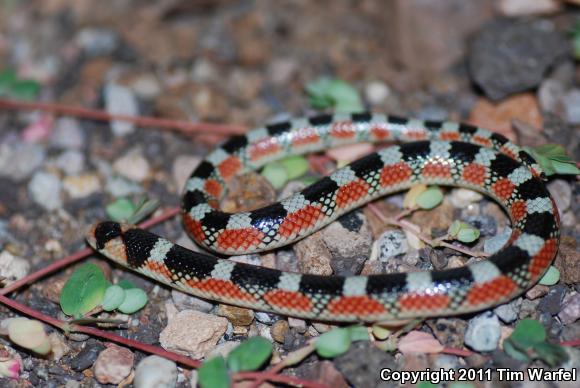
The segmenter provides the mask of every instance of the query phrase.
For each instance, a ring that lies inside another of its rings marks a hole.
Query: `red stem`
[[[461,349],[445,347],[442,351],[441,353],[459,356],[462,357],[468,357],[477,353],[465,349]]]
[[[560,342],[560,345],[565,346],[569,346],[573,347],[580,346],[580,339],[575,339],[577,340],[564,341]]]
[[[193,123],[180,120],[165,119],[152,117],[134,116],[119,114],[110,114],[105,111],[65,105],[62,104],[22,101],[0,98],[0,108],[18,110],[37,110],[45,112],[82,118],[108,122],[117,120],[130,122],[142,127],[155,127],[168,128],[187,133],[196,133],[229,135],[245,133],[246,129],[239,126],[201,122]]]

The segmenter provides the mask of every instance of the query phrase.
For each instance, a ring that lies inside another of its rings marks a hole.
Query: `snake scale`
[[[468,124],[407,119],[375,113],[356,113],[300,118],[255,129],[243,135],[233,137],[209,154],[188,179],[182,201],[182,217],[185,228],[197,243],[209,250],[228,255],[265,251],[286,245],[313,233],[352,209],[387,194],[407,189],[419,183],[464,187],[484,193],[497,201],[509,215],[513,231],[506,246],[485,260],[475,261],[463,267],[437,271],[385,274],[365,276],[322,276],[287,272],[235,262],[188,250],[163,238],[131,225],[107,221],[94,224],[86,236],[89,244],[103,255],[124,266],[180,290],[202,298],[253,309],[309,319],[339,322],[371,322],[459,314],[481,310],[509,301],[535,284],[550,265],[557,251],[559,238],[559,220],[557,208],[544,184],[542,171],[531,156],[503,136]],[[231,214],[219,210],[219,203],[226,191],[226,184],[234,176],[287,156],[320,151],[332,147],[360,142],[377,142],[394,141],[399,145],[387,147],[356,161],[283,200],[256,210]]]

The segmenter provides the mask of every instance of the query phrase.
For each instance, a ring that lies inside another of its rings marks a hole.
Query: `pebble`
[[[177,367],[175,362],[169,360],[156,355],[152,355],[145,358],[139,362],[135,370],[135,375],[133,383],[135,388],[171,388],[176,386],[177,382]]]
[[[162,90],[159,82],[157,78],[152,74],[145,74],[140,76],[132,83],[131,87],[137,97],[150,100],[158,97]]]
[[[292,317],[288,317],[288,321],[289,327],[297,330],[298,332],[303,333],[306,331],[306,321],[302,319]]]
[[[367,258],[369,257],[372,243],[372,235],[366,219],[363,212],[352,212],[340,218],[335,222],[332,223],[322,230],[322,239],[334,257],[339,256],[345,258],[360,256]]]
[[[5,250],[0,253],[0,277],[5,278],[4,283],[9,284],[24,277],[29,273],[30,269],[30,262],[23,258],[14,255],[8,251]]]
[[[58,361],[66,355],[70,353],[71,349],[68,342],[65,338],[60,332],[54,331],[47,336],[50,342],[51,348],[50,358],[53,360]]]
[[[520,308],[522,302],[522,298],[517,298],[510,302],[499,306],[494,309],[494,313],[505,323],[512,323],[517,319]]]
[[[264,312],[256,311],[254,314],[256,321],[257,321],[266,325],[270,325],[277,321],[278,320],[278,316],[274,314]]]
[[[489,352],[496,349],[501,335],[501,327],[497,316],[490,312],[486,312],[475,317],[469,321],[465,335],[465,344],[476,351],[485,352]]]
[[[85,166],[85,156],[80,152],[76,150],[66,150],[59,155],[55,160],[55,165],[67,175],[78,175],[84,170]]]
[[[110,195],[116,198],[125,197],[135,194],[139,194],[143,192],[143,188],[135,182],[132,182],[122,177],[116,176],[112,176],[107,178],[105,189]]]
[[[518,318],[521,319],[528,318],[537,319],[537,318],[539,314],[538,308],[540,300],[535,300],[523,299],[522,302],[520,309],[519,316]]]
[[[150,168],[149,163],[143,155],[141,149],[135,148],[116,160],[113,165],[113,170],[123,177],[136,182],[141,182],[150,176]]]
[[[499,234],[484,241],[484,246],[483,251],[488,254],[493,254],[499,251],[508,241],[510,237],[512,232],[511,228],[506,226],[503,231]]]
[[[79,150],[85,144],[86,138],[80,126],[79,121],[73,118],[65,117],[58,119],[55,123],[50,139],[50,146],[57,148],[71,150]]]
[[[547,295],[550,289],[548,286],[540,285],[541,284],[537,284],[525,293],[527,299],[534,300],[544,296]]]
[[[7,177],[15,181],[21,181],[27,178],[44,163],[46,156],[45,150],[37,144],[31,143],[11,143],[3,142],[0,146],[0,176]]]
[[[299,64],[295,60],[287,58],[273,58],[268,68],[268,78],[270,78],[274,84],[278,84],[279,85],[287,83],[299,70]]]
[[[85,175],[73,176],[68,176],[64,178],[62,182],[64,191],[72,198],[76,199],[79,198],[83,198],[87,197],[92,194],[100,191],[101,187],[100,181],[98,176],[93,174],[83,174]]]
[[[180,155],[175,158],[173,163],[172,170],[172,175],[177,187],[180,192],[185,188],[187,181],[192,172],[198,166],[201,161],[200,157],[189,155]]]
[[[253,310],[248,309],[230,305],[220,304],[217,310],[217,315],[222,316],[226,318],[235,326],[249,326],[252,322],[254,318],[254,314]]]
[[[464,337],[467,326],[467,322],[464,320],[452,318],[439,318],[435,320],[433,319],[427,321],[427,323],[440,343],[448,347],[457,348],[462,348],[464,343]]]
[[[379,374],[375,372],[387,367],[392,370],[399,370],[400,368],[392,354],[383,351],[368,341],[361,341],[353,344],[346,353],[334,359],[333,362],[335,366],[348,381],[353,387],[384,387],[388,386],[385,382],[381,381]]]
[[[173,319],[169,320],[168,324],[161,333],[159,339],[160,343],[163,348],[196,358],[202,358],[215,346],[218,341],[225,333],[228,326],[228,320],[224,318],[191,310],[185,310],[178,313]]]
[[[565,94],[565,95],[562,101],[564,109],[564,116],[566,120],[569,124],[575,125],[580,124],[580,89],[575,89]]]
[[[497,231],[497,225],[494,218],[491,216],[482,214],[480,215],[474,215],[465,217],[464,220],[466,222],[479,230],[482,236],[492,236],[496,235]]]
[[[374,145],[367,143],[356,143],[358,144],[353,144],[335,147],[327,151],[326,154],[331,158],[340,163],[344,164],[349,163],[362,157],[371,154],[374,150]]]
[[[139,113],[137,101],[132,91],[126,87],[112,83],[108,83],[104,88],[104,98],[106,111],[110,114],[117,114],[134,116],[138,116]],[[135,124],[125,121],[111,121],[111,127],[113,134],[117,137],[123,137],[135,131]]]
[[[561,9],[562,5],[558,0],[536,0],[532,1],[526,0],[502,0],[498,2],[497,7],[501,14],[508,17],[515,17],[551,14],[557,12]]]
[[[365,87],[364,93],[366,98],[370,104],[375,105],[379,105],[385,102],[385,101],[389,96],[391,92],[389,87],[384,83],[380,81],[373,81],[368,83]]]
[[[271,204],[276,201],[276,191],[266,178],[254,172],[249,172],[244,174],[235,176],[228,181],[227,186],[227,193],[222,202],[222,210],[228,212],[236,212],[252,210]]]
[[[580,252],[577,248],[576,238],[568,236],[562,236],[560,242],[558,253],[554,264],[560,272],[560,281],[566,284],[575,284],[580,283]]]
[[[384,232],[379,238],[378,241],[379,252],[378,257],[379,261],[384,262],[388,262],[392,258],[397,256],[402,255],[407,253],[409,249],[406,238],[404,232],[397,230],[392,230]]]
[[[289,325],[288,321],[284,320],[278,320],[271,326],[270,330],[271,336],[276,342],[280,343],[284,343],[284,339],[286,334],[289,330]]]
[[[54,174],[42,171],[37,171],[33,176],[28,185],[28,191],[33,201],[48,211],[54,210],[62,207],[61,192],[62,188],[62,184],[59,178]]]
[[[569,183],[562,179],[557,179],[549,182],[547,186],[550,193],[553,197],[555,201],[559,211],[560,215],[562,214],[570,207],[572,199],[572,189]]]
[[[228,341],[218,344],[217,346],[207,353],[206,358],[207,359],[211,359],[212,357],[219,356],[226,358],[229,353],[240,344],[240,341]]]
[[[193,310],[202,312],[207,313],[213,309],[214,304],[209,302],[205,300],[173,289],[171,292],[172,299],[175,306],[178,310]]]
[[[566,287],[562,285],[555,285],[557,286],[551,287],[547,295],[539,301],[538,309],[542,312],[546,312],[552,315],[558,314],[561,310],[561,304],[566,292]]]
[[[562,310],[558,313],[558,317],[563,325],[567,325],[574,322],[580,318],[580,293],[574,293],[566,297],[562,305]]]
[[[483,199],[483,195],[475,191],[467,189],[459,188],[452,190],[450,196],[449,195],[450,202],[453,207],[461,209],[466,207],[470,204],[477,202]]]
[[[134,361],[134,354],[128,349],[116,345],[110,344],[107,348],[100,353],[97,358],[94,365],[94,374],[97,381],[103,384],[120,384],[131,372]]]
[[[86,55],[91,56],[103,56],[112,54],[118,44],[118,37],[112,29],[100,28],[82,28],[77,35],[76,40],[77,44],[82,48]]]
[[[565,37],[556,31],[552,22],[541,20],[527,23],[516,23],[504,21],[493,22],[487,25],[477,34],[472,43],[468,61],[470,74],[473,79],[483,90],[490,99],[497,101],[511,94],[531,89],[540,85],[547,70],[560,58],[568,53],[569,49]]]
[[[84,346],[78,354],[70,360],[70,366],[74,371],[79,372],[89,368],[93,365],[97,358],[99,354],[104,348],[101,342],[93,339],[88,339],[84,344]]]

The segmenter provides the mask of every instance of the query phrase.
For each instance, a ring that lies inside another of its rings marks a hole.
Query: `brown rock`
[[[253,210],[267,205],[273,203],[276,199],[276,194],[275,190],[265,178],[254,172],[250,172],[239,176],[235,176],[227,183],[227,193],[225,198],[222,203],[222,210],[229,212],[236,212]]]
[[[235,306],[220,304],[218,307],[217,314],[226,318],[235,326],[246,326],[250,325],[254,318],[254,313],[252,310]]]
[[[464,340],[464,336],[467,326],[467,322],[463,320],[454,318],[439,318],[437,319],[433,319],[427,320],[427,324],[431,329],[436,338],[445,346],[455,348],[463,348]]]
[[[108,344],[106,349],[101,352],[97,358],[94,365],[94,373],[96,380],[103,384],[120,384],[131,372],[134,361],[134,354],[128,349],[112,344]]]
[[[493,103],[484,98],[480,98],[475,105],[470,115],[469,120],[472,124],[500,133],[512,140],[517,140],[512,125],[512,121],[516,119],[537,128],[541,128],[543,124],[542,118],[537,99],[532,93],[523,93],[509,97],[498,103]]]
[[[554,264],[560,272],[560,281],[567,284],[580,283],[580,253],[577,249],[575,238],[568,236],[563,236],[560,241],[559,251]]]
[[[284,338],[289,329],[289,325],[287,321],[285,320],[278,320],[272,325],[270,329],[271,335],[274,340],[279,343],[284,343]]]
[[[196,358],[202,358],[213,348],[226,331],[228,322],[225,318],[190,310],[185,310],[180,312],[172,319],[161,333],[159,339],[160,343],[163,348]]]
[[[410,221],[415,224],[419,225],[424,233],[429,234],[435,230],[442,231],[446,231],[453,221],[454,209],[449,200],[448,196],[446,196],[443,202],[438,206],[428,211],[417,211],[411,216]]]
[[[525,295],[527,299],[533,300],[537,299],[545,295],[549,292],[549,288],[550,287],[538,284],[527,291]]]
[[[373,237],[376,241],[386,230],[393,229],[393,227],[388,225],[367,206],[363,210]],[[392,218],[399,214],[402,210],[395,205],[391,203],[382,201],[378,201],[372,204],[379,209],[381,214],[388,218]]]
[[[321,232],[319,231],[299,241],[292,246],[297,256],[300,273],[322,275],[331,275],[333,272],[331,265],[330,266],[332,255],[323,240]]]

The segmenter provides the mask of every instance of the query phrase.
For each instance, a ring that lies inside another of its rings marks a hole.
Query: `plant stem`
[[[105,111],[72,106],[54,103],[49,103],[22,101],[0,98],[0,108],[18,110],[37,110],[45,112],[82,118],[108,122],[116,120],[130,122],[142,127],[157,127],[171,129],[188,134],[193,133],[231,135],[244,133],[246,131],[244,127],[230,125],[201,122],[195,123],[185,121],[150,117],[125,115],[121,114],[110,114]]]

